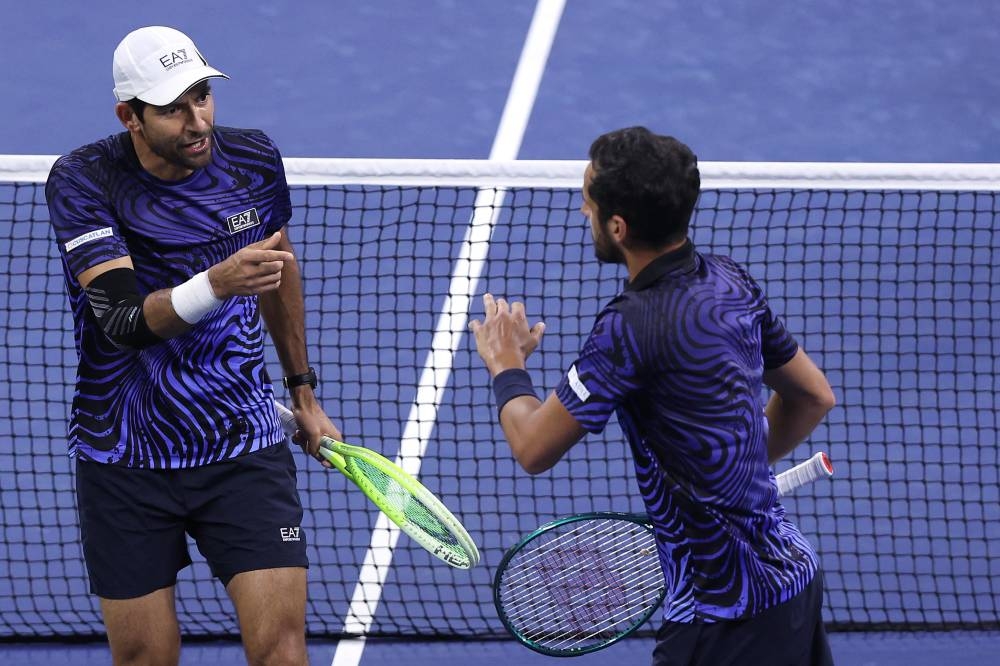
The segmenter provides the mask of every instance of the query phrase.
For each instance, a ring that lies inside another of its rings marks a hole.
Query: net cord
[[[286,176],[290,185],[386,185],[404,187],[435,186],[580,188],[586,163],[582,160],[508,160],[333,158],[284,158]],[[703,189],[881,189],[971,191],[1000,191],[1000,164],[947,163],[738,162],[700,162]],[[44,183],[57,155],[0,155],[0,182]]]

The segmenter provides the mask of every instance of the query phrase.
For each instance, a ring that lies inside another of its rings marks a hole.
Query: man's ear
[[[628,230],[628,226],[625,220],[619,215],[613,215],[608,221],[606,229],[607,228],[610,235],[620,244],[624,244]]]
[[[124,102],[117,102],[115,108],[116,116],[124,127],[131,132],[138,132],[142,125],[141,121],[130,106]]]

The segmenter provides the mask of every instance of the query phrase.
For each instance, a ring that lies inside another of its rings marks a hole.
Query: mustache
[[[210,137],[212,135],[212,131],[210,130],[207,132],[196,134],[189,135],[183,139],[183,143],[187,144],[196,143]]]

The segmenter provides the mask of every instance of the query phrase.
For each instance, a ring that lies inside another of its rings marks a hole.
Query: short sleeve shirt
[[[130,256],[143,294],[181,284],[250,243],[259,241],[285,226],[291,216],[290,197],[279,152],[267,136],[258,131],[215,127],[212,162],[181,181],[161,181],[141,168],[128,133],[115,135],[76,150],[55,162],[46,185],[49,214],[62,261],[74,322],[74,334],[79,360],[69,428],[70,454],[85,460],[143,468],[181,468],[203,465],[249,453],[285,439],[272,407],[273,391],[264,365],[263,333],[256,297],[231,297],[181,335],[140,350],[119,348],[104,334],[77,279],[83,271],[115,258]]]
[[[602,432],[612,414],[616,414],[632,450],[639,488],[655,530],[668,591],[664,619],[681,622],[726,620],[752,616],[791,598],[806,586],[817,570],[816,554],[796,526],[786,519],[767,457],[767,429],[762,378],[765,370],[780,367],[793,358],[799,346],[771,310],[760,287],[746,271],[727,257],[699,254],[690,242],[650,263],[600,314],[580,353],[555,390],[559,399],[586,431]]]

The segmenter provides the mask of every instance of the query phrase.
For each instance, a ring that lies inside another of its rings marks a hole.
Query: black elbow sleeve
[[[144,296],[140,294],[134,270],[127,268],[118,268],[104,272],[92,280],[85,289],[92,310],[103,331],[116,346],[128,349],[143,349],[164,340],[150,330],[144,316],[143,308]]]

